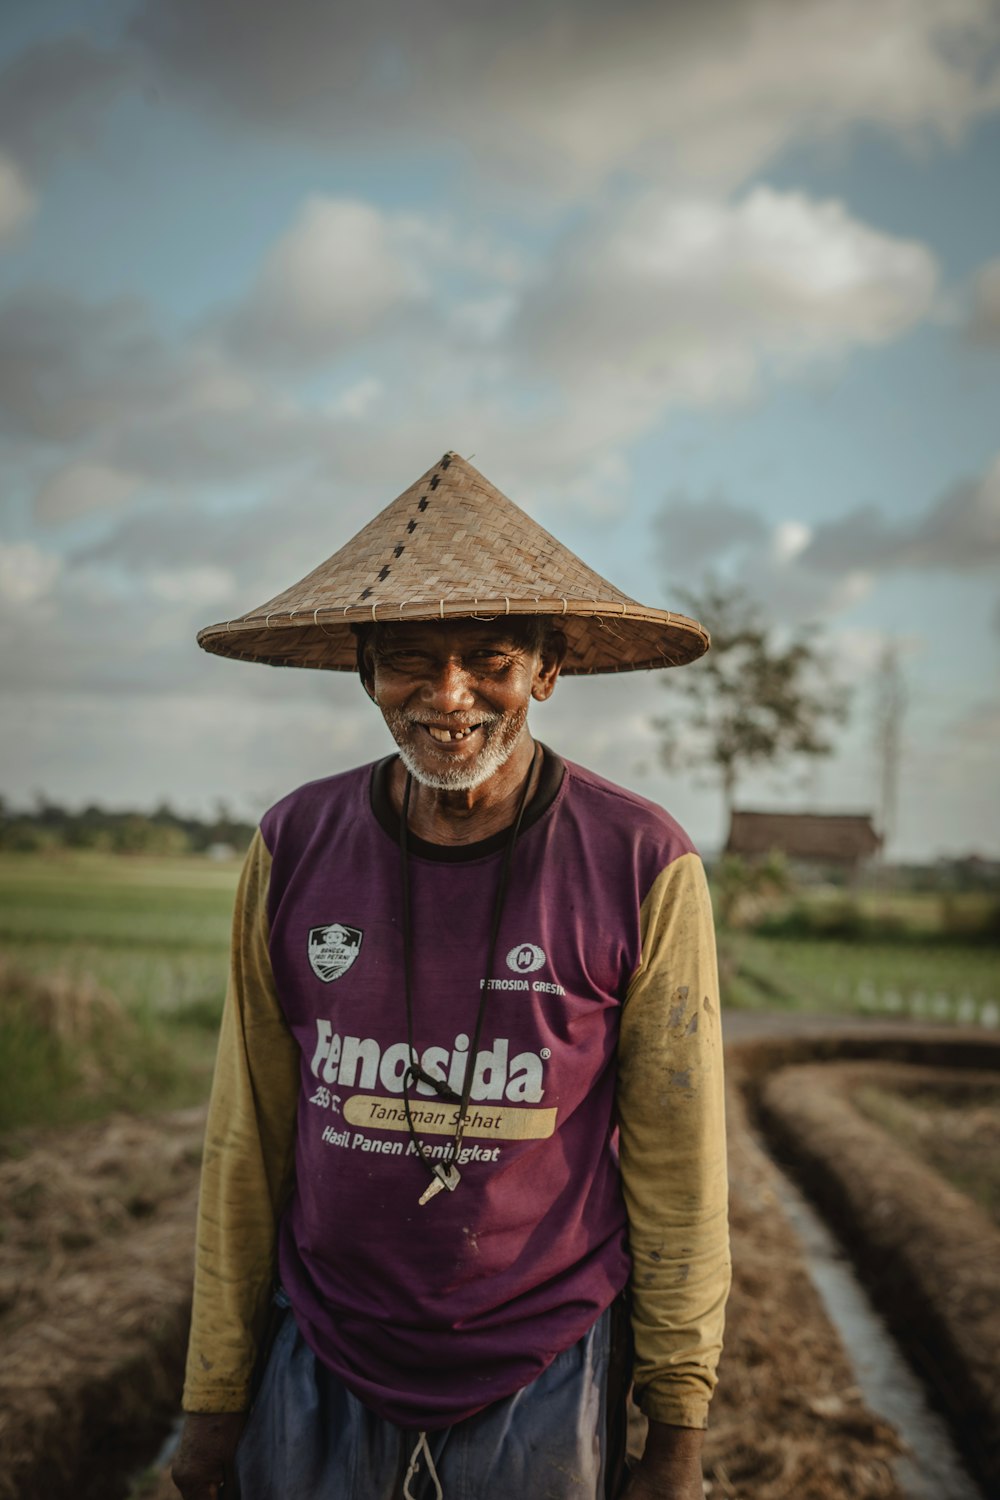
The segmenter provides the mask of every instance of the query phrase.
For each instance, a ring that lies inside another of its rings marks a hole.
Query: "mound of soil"
[[[123,1478],[147,1453],[159,1430],[165,1432],[176,1409],[191,1295],[193,1222],[204,1111],[200,1109],[152,1119],[117,1118],[62,1134],[8,1139],[0,1166],[0,1195],[6,1206],[0,1265],[0,1500],[57,1499],[102,1500],[124,1491]]]
[[[972,1201],[857,1110],[852,1099],[864,1087],[906,1092],[922,1086],[982,1092],[997,1075],[871,1061],[792,1067],[770,1076],[760,1090],[760,1109],[767,1132],[813,1197],[819,1200],[854,1253],[877,1302],[949,1414],[962,1447],[992,1494],[1000,1490],[1000,1230]]]
[[[851,1092],[853,1101],[860,1111],[981,1207],[1000,1230],[1000,1073],[987,1075],[985,1084],[978,1086],[973,1075],[914,1067],[887,1073]]]

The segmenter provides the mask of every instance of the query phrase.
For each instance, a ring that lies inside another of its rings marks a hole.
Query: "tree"
[[[713,904],[720,926],[733,928],[746,925],[762,913],[775,898],[787,895],[793,888],[784,854],[774,851],[762,861],[748,861],[740,856],[731,854],[724,855],[714,867],[712,876]]]
[[[831,668],[812,627],[798,627],[782,645],[754,602],[744,591],[707,578],[699,591],[680,591],[681,605],[710,629],[713,646],[705,658],[681,672],[668,674],[663,683],[675,701],[672,712],[653,721],[663,736],[660,756],[669,769],[693,767],[711,771],[721,784],[727,815],[732,813],[738,779],[748,769],[761,764],[779,765],[795,757],[828,755],[834,748],[827,731],[846,716],[846,692],[832,680]]]

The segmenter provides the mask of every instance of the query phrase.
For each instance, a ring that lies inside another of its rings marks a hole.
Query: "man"
[[[308,578],[251,614],[200,633],[207,650],[271,663],[357,670],[397,744],[398,756],[300,788],[267,813],[248,856],[235,909],[232,968],[206,1139],[184,1435],[173,1474],[186,1500],[241,1493],[246,1500],[343,1496],[355,1500],[462,1500],[519,1493],[523,1500],[592,1500],[617,1492],[622,1408],[629,1378],[650,1425],[644,1456],[620,1491],[631,1500],[691,1500],[702,1493],[699,1451],[719,1351],[728,1278],[720,1027],[710,907],[701,866],[685,835],[664,811],[537,746],[526,725],[529,703],[550,698],[560,674],[676,665],[702,654],[708,639],[697,622],[636,604],[582,564],[455,454],[449,454]],[[627,1284],[635,1368],[622,1373],[621,1293]],[[264,1337],[272,1293],[277,1310],[277,1336]]]

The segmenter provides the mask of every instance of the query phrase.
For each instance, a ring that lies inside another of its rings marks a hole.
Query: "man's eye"
[[[385,653],[382,658],[383,663],[389,670],[401,672],[413,672],[418,670],[426,664],[427,658],[419,652],[396,651]]]
[[[473,653],[470,660],[475,667],[482,670],[499,670],[506,666],[510,660],[509,654],[498,650],[484,650]]]

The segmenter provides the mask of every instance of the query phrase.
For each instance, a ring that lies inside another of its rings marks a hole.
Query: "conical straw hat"
[[[448,453],[332,556],[296,584],[243,617],[204,628],[197,637],[204,650],[224,656],[276,665],[355,671],[356,643],[351,624],[413,620],[533,615],[555,615],[569,643],[563,672],[585,674],[671,666],[695,660],[708,648],[709,636],[702,626],[683,615],[640,605],[583,564],[456,453]]]

